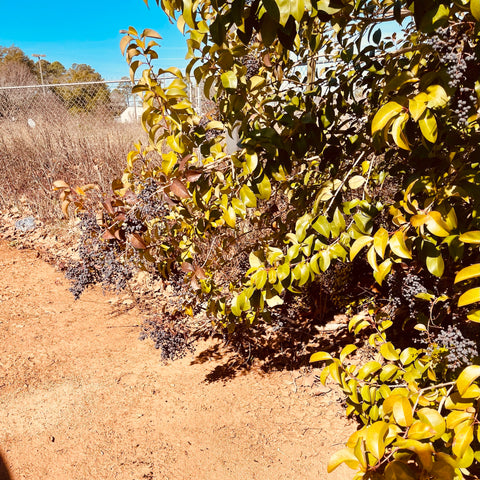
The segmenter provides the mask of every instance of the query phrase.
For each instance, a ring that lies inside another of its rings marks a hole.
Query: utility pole
[[[33,54],[32,56],[37,58],[38,59],[40,75],[41,79],[41,83],[43,91],[44,97],[46,94],[43,78],[42,67],[41,61],[41,57],[46,57],[46,55],[44,54]]]

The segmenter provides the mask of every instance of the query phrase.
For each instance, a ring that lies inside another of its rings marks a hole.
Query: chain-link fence
[[[44,85],[6,86],[0,87],[0,119],[7,119],[13,121],[24,119],[30,119],[34,122],[36,117],[46,118],[52,121],[56,119],[60,120],[66,116],[73,116],[81,114],[92,114],[123,123],[137,121],[142,113],[142,101],[140,96],[131,94],[132,85],[129,80],[117,80],[115,81],[105,81],[70,83]],[[194,107],[201,110],[203,96],[201,87],[195,84],[188,83],[188,93]],[[162,78],[162,86],[166,86],[173,78]]]

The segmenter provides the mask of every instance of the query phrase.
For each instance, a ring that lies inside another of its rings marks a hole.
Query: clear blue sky
[[[118,32],[131,26],[140,31],[146,28],[152,28],[160,33],[163,38],[160,42],[158,66],[164,67],[175,66],[183,69],[186,65],[185,56],[186,52],[185,41],[175,24],[170,24],[164,12],[156,5],[155,0],[150,0],[148,9],[143,0],[94,1],[90,0],[76,1],[0,0],[0,45],[8,47],[14,45],[20,48],[29,56],[33,54],[45,54],[48,61],[60,61],[67,69],[74,63],[82,63],[89,64],[107,80],[114,80],[129,75],[128,66],[120,51],[119,44],[122,35]]]

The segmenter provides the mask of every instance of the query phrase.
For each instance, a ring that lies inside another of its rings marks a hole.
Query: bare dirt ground
[[[219,347],[212,343],[200,345],[196,352],[178,361],[164,364],[150,342],[137,340],[142,316],[134,310],[117,312],[110,296],[97,289],[88,291],[80,300],[74,301],[62,274],[40,259],[34,250],[19,251],[0,241],[0,450],[9,475],[0,468],[0,478],[25,479],[215,480],[290,480],[349,479],[353,472],[344,466],[327,476],[326,467],[329,456],[340,447],[355,427],[345,421],[337,392],[314,381],[317,370],[284,371],[265,374],[254,371],[226,381],[205,381],[222,359],[204,353]]]

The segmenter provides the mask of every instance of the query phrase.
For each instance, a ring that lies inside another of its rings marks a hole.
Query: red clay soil
[[[74,301],[62,274],[40,259],[35,251],[18,251],[0,242],[0,448],[5,466],[0,465],[0,479],[97,480],[109,479],[130,480],[150,479],[167,480],[289,480],[350,479],[353,472],[344,466],[327,475],[326,466],[329,456],[340,448],[355,426],[345,423],[338,393],[315,382],[315,371],[287,371],[264,374],[253,371],[226,381],[206,382],[207,377],[222,361],[202,354],[212,343],[201,345],[196,352],[178,361],[164,364],[150,342],[138,340],[141,315],[134,310],[116,314],[111,297],[98,289],[90,290],[78,301]]]

